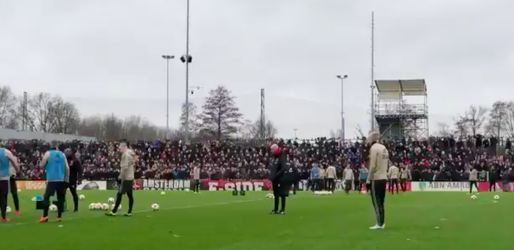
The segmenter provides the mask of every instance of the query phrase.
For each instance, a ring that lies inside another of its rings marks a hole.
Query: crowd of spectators
[[[270,157],[266,143],[253,143],[228,140],[186,144],[181,141],[134,142],[129,145],[139,154],[135,178],[162,179],[187,179],[190,175],[190,169],[196,165],[202,166],[201,178],[214,179],[264,179],[268,177],[269,171]],[[511,167],[513,158],[509,139],[505,142],[500,153],[498,142],[495,138],[484,139],[479,136],[458,140],[451,138],[432,137],[427,140],[404,139],[400,141],[383,141],[389,150],[392,164],[405,164],[411,171],[412,180],[437,181],[465,181],[470,168],[477,168],[482,178],[507,178],[512,181]],[[288,162],[293,163],[299,168],[302,180],[309,178],[311,167],[334,165],[340,175],[343,168],[348,165],[356,170],[366,164],[367,146],[360,140],[346,141],[324,138],[310,140],[280,140],[278,144],[286,149]],[[73,141],[61,143],[61,148],[72,148],[76,156],[82,163],[84,170],[84,178],[102,180],[118,178],[119,164],[118,142],[85,142]],[[42,141],[3,141],[4,146],[11,149],[21,163],[22,171],[17,178],[23,179],[44,179],[44,170],[38,165],[42,155],[49,148],[49,144]]]

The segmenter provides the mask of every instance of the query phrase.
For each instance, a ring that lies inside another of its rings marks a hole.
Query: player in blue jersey
[[[46,174],[46,190],[44,196],[44,213],[39,222],[41,223],[48,222],[48,214],[50,203],[50,197],[57,193],[57,206],[58,210],[57,219],[60,222],[62,218],[62,213],[64,209],[65,192],[66,188],[65,182],[69,181],[69,166],[65,154],[57,149],[57,145],[53,145],[51,149],[45,153],[41,162],[41,167],[45,168]]]
[[[9,180],[10,182],[11,175],[10,166],[14,167],[16,172],[19,172],[19,166],[17,160],[10,151],[4,148],[0,148],[0,198],[1,222],[5,222],[9,221],[6,216],[8,196],[10,185]]]

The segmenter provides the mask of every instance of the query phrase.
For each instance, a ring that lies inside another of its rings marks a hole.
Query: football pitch
[[[11,222],[0,224],[0,239],[1,249],[17,250],[26,249],[78,250],[105,249],[195,249],[252,250],[256,249],[275,250],[349,249],[356,250],[383,249],[399,250],[450,249],[482,249],[491,247],[495,249],[512,249],[514,217],[514,194],[499,193],[500,201],[493,202],[494,193],[481,193],[475,201],[465,193],[408,193],[386,197],[386,231],[372,231],[367,228],[374,223],[374,215],[369,195],[337,193],[329,196],[318,196],[306,191],[290,198],[285,216],[268,214],[272,207],[272,199],[265,198],[266,192],[247,192],[245,196],[232,196],[230,192],[206,192],[196,195],[190,192],[168,192],[162,197],[159,191],[136,191],[134,217],[105,217],[103,211],[89,211],[89,203],[107,203],[107,198],[115,196],[115,191],[81,191],[86,198],[80,201],[80,213],[65,212],[62,223],[55,222],[55,213],[50,214],[50,223],[36,224],[42,212],[35,210],[35,203],[30,199],[43,192],[25,191],[19,193],[22,207],[20,217],[10,213]],[[160,205],[160,211],[151,211],[150,206],[154,202]],[[127,210],[127,200],[124,196],[121,214]],[[10,196],[8,205],[13,206]],[[67,207],[72,210],[72,203]]]

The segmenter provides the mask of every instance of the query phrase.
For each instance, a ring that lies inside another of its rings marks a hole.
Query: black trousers
[[[325,188],[329,191],[334,191],[335,189],[335,180],[332,178],[328,178],[327,180],[326,178],[326,182],[327,188]]]
[[[373,180],[375,181],[371,181],[371,194],[373,206],[375,211],[376,219],[376,224],[379,226],[383,226],[385,223],[385,204],[386,188],[387,180]]]
[[[394,194],[394,190],[396,189],[396,192],[399,193],[399,183],[398,179],[391,179],[390,181],[389,188],[389,192],[392,194]]]
[[[310,182],[311,182],[310,187],[311,187],[311,191],[317,191],[321,190],[321,183],[320,179],[311,179]]]
[[[352,187],[352,181],[350,180],[345,180],[344,185],[345,185],[344,188],[345,192],[348,194],[350,191]]]
[[[16,211],[18,211],[20,210],[19,203],[18,190],[15,178],[11,176],[10,181],[10,191],[12,196]]]
[[[297,195],[296,194],[297,190],[299,190],[299,180],[296,180],[293,184],[293,194]]]
[[[274,197],[274,206],[273,211],[278,213],[279,209],[279,205],[281,205],[280,209],[281,211],[285,211],[286,205],[286,197],[288,196],[290,187],[291,187],[291,184],[287,183],[276,182],[272,182],[272,185]]]
[[[489,192],[492,192],[494,190],[495,193],[496,191],[496,181],[490,181],[489,184],[490,184],[489,187]]]
[[[471,181],[469,182],[470,190],[469,192],[472,193],[472,189],[474,185],[475,186],[477,190],[478,193],[478,188],[477,181]]]
[[[367,185],[366,184],[366,179],[361,179],[359,182],[357,191],[358,190],[360,193],[362,190],[363,186]],[[365,190],[368,191],[370,190]]]
[[[402,192],[406,192],[407,190],[407,179],[402,179],[400,180],[400,184],[402,191]]]
[[[200,187],[200,183],[202,182],[198,179],[194,179],[193,181],[194,185],[193,188],[193,192],[199,193]]]
[[[9,185],[9,180],[0,180],[0,205],[1,215],[4,220],[6,217],[6,210],[8,201]]]
[[[65,183],[66,188],[65,189],[65,210],[66,208],[66,192],[69,188],[69,190],[72,196],[74,204],[74,211],[78,211],[78,202],[79,200],[77,192],[77,181],[75,180],[70,180],[69,183]]]
[[[50,198],[56,193],[57,197],[58,218],[61,218],[62,213],[64,210],[65,195],[66,187],[66,183],[61,181],[62,182],[47,182],[46,187],[46,189],[44,195],[44,212],[43,216],[46,217],[48,216],[48,212],[50,204]]]

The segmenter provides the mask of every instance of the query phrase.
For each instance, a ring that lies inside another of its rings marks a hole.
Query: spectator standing
[[[328,166],[326,170],[326,174],[327,190],[333,192],[335,189],[336,170],[336,169],[334,166],[330,165],[331,166]]]
[[[311,170],[310,176],[311,184],[312,191],[319,190],[320,190],[320,171],[319,167],[315,164],[313,164]]]
[[[491,192],[494,190],[495,193],[496,191],[496,182],[498,178],[498,170],[494,167],[496,166],[491,166],[491,167],[488,174],[488,180],[490,185],[489,186],[489,192]]]
[[[509,167],[508,169],[505,169],[501,175],[502,179],[503,189],[504,192],[509,192],[508,185],[511,179],[512,168]]]
[[[343,173],[344,187],[345,192],[348,194],[352,187],[352,184],[355,178],[354,177],[354,173],[350,166],[347,166],[344,171]]]
[[[363,163],[359,171],[359,186],[358,191],[361,192],[363,184],[364,185],[365,185],[368,177],[368,170],[364,164]]]
[[[477,187],[478,177],[478,171],[474,168],[472,166],[469,175],[469,184],[470,190],[469,192],[471,195],[473,186],[475,186],[478,192],[478,185]]]

